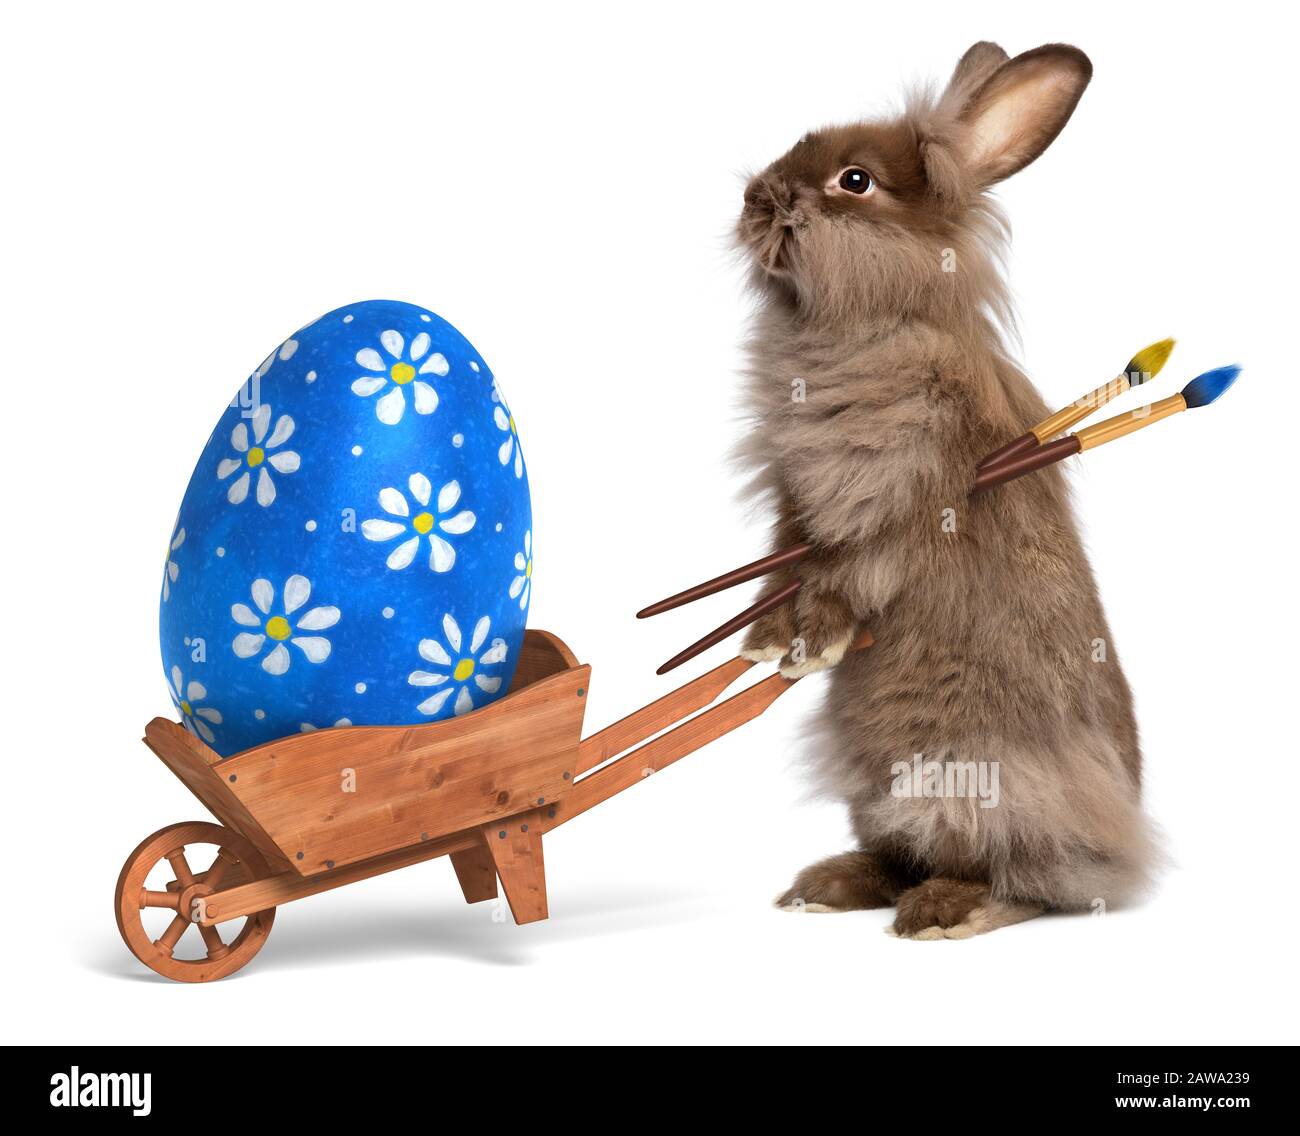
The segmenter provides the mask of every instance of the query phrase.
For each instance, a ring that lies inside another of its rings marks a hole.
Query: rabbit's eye
[[[874,185],[873,179],[867,171],[859,167],[850,167],[841,172],[838,181],[839,186],[845,190],[857,194],[864,194],[870,191]]]

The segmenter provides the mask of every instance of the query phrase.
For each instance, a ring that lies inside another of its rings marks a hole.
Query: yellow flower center
[[[264,449],[254,446],[249,450],[246,458],[247,462],[250,467],[256,467],[264,461],[265,457]]]
[[[530,579],[533,572],[533,562],[531,558],[529,558],[526,564],[525,573],[525,578]]]
[[[453,678],[457,681],[464,681],[472,675],[474,670],[475,664],[473,658],[463,658],[457,664],[453,672]]]
[[[291,628],[286,618],[282,616],[274,616],[266,623],[266,633],[272,639],[281,641],[290,637]]]
[[[398,362],[391,367],[390,371],[390,375],[394,382],[399,385],[403,385],[410,382],[415,378],[416,370],[411,364],[403,362]]]
[[[416,532],[422,534],[426,534],[430,532],[434,523],[434,516],[428,512],[421,512],[413,518],[412,525]]]
[[[193,713],[191,705],[187,700],[182,700],[180,704],[182,711],[185,716],[192,716]]]

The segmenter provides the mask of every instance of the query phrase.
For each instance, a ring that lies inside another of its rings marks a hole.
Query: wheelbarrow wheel
[[[128,857],[119,876],[115,896],[115,912],[120,933],[131,952],[149,968],[166,978],[187,982],[204,982],[222,978],[240,969],[256,955],[266,941],[274,920],[274,907],[247,916],[242,929],[227,943],[216,926],[204,926],[193,921],[202,909],[203,898],[224,887],[264,878],[272,874],[263,857],[248,840],[224,826],[207,822],[185,822],[165,827],[144,840]],[[205,870],[195,871],[185,851],[191,845],[216,845],[217,855]],[[172,912],[172,919],[156,939],[145,927],[143,912],[155,908]],[[176,955],[177,945],[192,930],[203,952],[200,958],[183,958]],[[165,860],[173,877],[162,890],[145,887],[150,873]]]

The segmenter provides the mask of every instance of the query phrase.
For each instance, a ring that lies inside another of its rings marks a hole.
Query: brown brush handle
[[[1033,449],[1039,444],[1037,436],[1033,432],[1029,431],[1000,448],[990,453],[977,464],[977,471],[981,471],[1001,463],[1002,461]]]
[[[767,574],[802,560],[812,549],[809,543],[800,543],[786,547],[760,559],[692,587],[637,611],[637,618],[647,618]]]
[[[765,614],[790,601],[801,587],[801,581],[795,579],[770,596],[757,602],[683,650],[659,667],[655,674],[662,675],[667,673],[747,626]]]
[[[1034,449],[1005,460],[996,465],[979,470],[971,490],[972,496],[1079,453],[1081,448],[1077,435],[1068,435],[1063,438],[1038,446]]]

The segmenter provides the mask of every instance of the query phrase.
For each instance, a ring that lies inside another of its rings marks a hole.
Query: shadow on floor
[[[459,959],[491,966],[528,966],[547,945],[626,933],[637,930],[700,921],[717,908],[708,898],[680,890],[620,888],[617,892],[596,891],[552,897],[550,919],[521,927],[515,925],[502,899],[469,905],[441,897],[422,903],[418,894],[363,901],[359,895],[353,905],[314,905],[311,898],[280,909],[268,943],[246,968],[221,981],[237,981],[250,974],[418,957]],[[82,961],[88,970],[112,979],[169,983],[139,963],[115,934],[105,934],[88,947]]]

